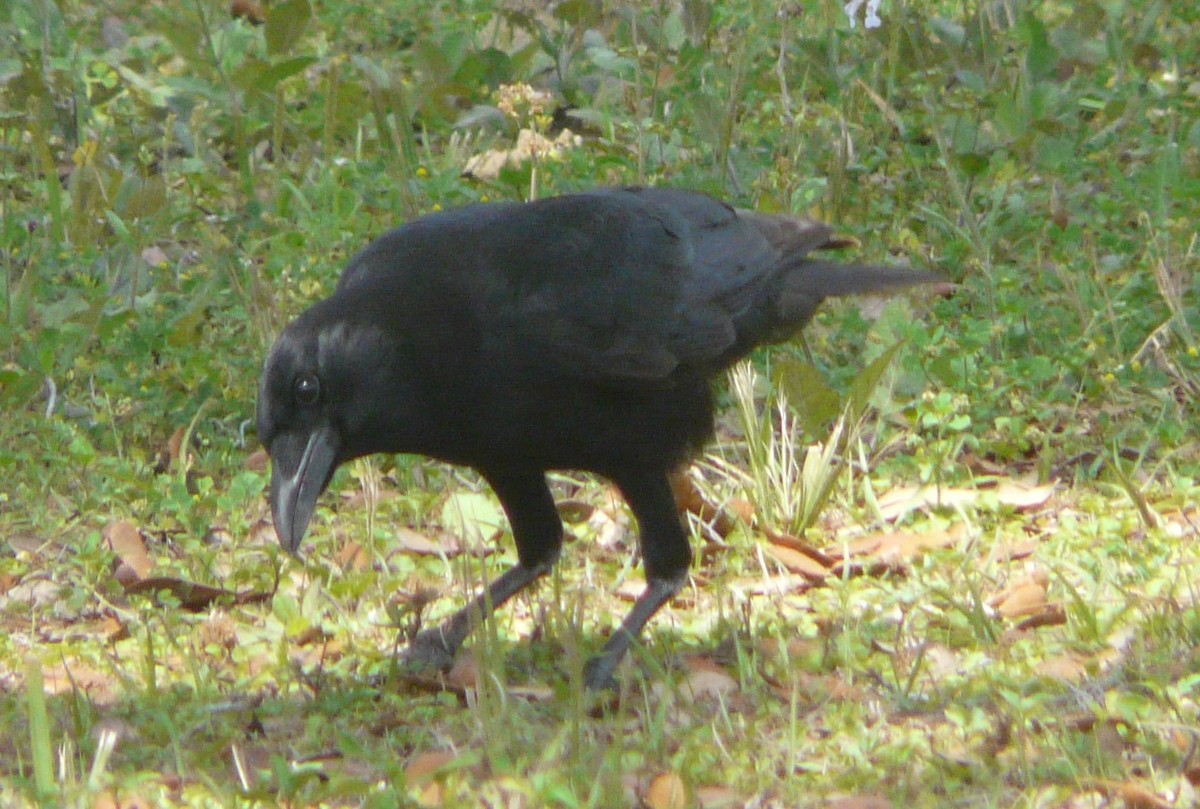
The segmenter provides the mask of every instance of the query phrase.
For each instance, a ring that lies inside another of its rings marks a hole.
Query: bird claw
[[[413,669],[422,670],[449,671],[454,663],[458,648],[450,648],[441,632],[437,628],[420,632],[402,654],[402,662]]]
[[[595,693],[604,691],[615,692],[619,690],[619,684],[613,674],[614,665],[608,655],[602,655],[588,660],[584,668],[584,682],[587,688]]]

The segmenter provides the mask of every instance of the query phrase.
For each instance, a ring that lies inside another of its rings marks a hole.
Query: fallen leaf
[[[749,525],[754,522],[756,512],[754,504],[749,500],[741,498],[731,498],[728,502],[729,509],[744,523]]]
[[[266,17],[262,7],[256,0],[232,0],[230,7],[230,15],[236,19],[244,19],[248,22],[255,25],[262,25],[265,21]]]
[[[1128,782],[1113,784],[1105,784],[1102,788],[1107,794],[1115,794],[1124,802],[1127,809],[1171,809],[1172,804],[1152,792],[1137,784]]]
[[[1064,654],[1045,660],[1034,669],[1041,675],[1069,683],[1076,683],[1081,681],[1087,674],[1086,660],[1080,656],[1069,654]]]
[[[1055,603],[1047,603],[1037,612],[1018,623],[1016,628],[1023,631],[1045,626],[1057,626],[1066,624],[1066,617],[1065,610],[1061,604]]]
[[[122,809],[115,795],[109,791],[104,791],[95,796],[92,800],[91,809]]]
[[[694,655],[684,658],[684,664],[689,672],[683,684],[683,691],[694,699],[720,697],[730,694],[738,689],[738,683],[724,668],[710,658],[703,656]]]
[[[171,577],[151,577],[133,582],[124,587],[127,594],[147,594],[157,603],[159,593],[165,591],[171,593],[183,609],[194,613],[208,608],[219,599],[229,597],[234,604],[249,604],[267,602],[274,596],[270,593],[257,593],[251,592],[237,593],[218,587],[190,582]]]
[[[892,809],[893,804],[883,796],[869,794],[865,795],[848,796],[834,799],[826,804],[827,809]]]
[[[993,497],[1002,505],[1023,511],[1040,507],[1049,499],[1057,486],[1057,481],[1042,485],[1029,485],[1016,480],[1004,479],[994,487],[974,489],[914,485],[897,487],[881,496],[878,501],[880,516],[887,521],[894,521],[915,510],[934,507],[960,508],[977,504],[986,497]]]
[[[730,787],[716,785],[699,787],[696,791],[696,804],[702,809],[739,809],[746,804],[739,795]]]
[[[526,684],[528,685],[514,686],[507,689],[507,695],[531,702],[549,702],[554,698],[555,693],[554,689],[546,685],[534,684]]]
[[[15,551],[41,557],[53,554],[60,547],[52,540],[43,539],[35,535],[19,531],[8,535],[6,539],[10,547]]]
[[[402,527],[397,530],[395,536],[394,550],[421,556],[453,556],[461,553],[461,546],[456,542],[448,542],[444,545],[435,542],[423,534],[412,529]]]
[[[966,535],[966,525],[958,524],[949,529],[931,531],[922,533],[904,532],[889,532],[867,535],[845,546],[844,551],[845,555],[870,557],[886,562],[907,561],[928,550],[953,546]]]
[[[362,571],[368,569],[370,565],[370,560],[365,548],[355,541],[348,541],[336,555],[337,564],[344,570]]]
[[[464,547],[474,547],[489,544],[494,537],[506,529],[508,523],[497,501],[481,492],[460,491],[452,494],[447,498],[441,510],[440,523],[443,529],[462,540]]]
[[[1040,544],[1038,540],[1027,540],[1011,544],[1000,544],[994,547],[983,562],[986,564],[1005,561],[1017,561],[1028,558],[1034,554]]]
[[[457,754],[449,750],[437,750],[417,754],[405,765],[405,772],[406,780],[410,782],[418,782],[432,777],[449,764],[457,759]]]
[[[652,779],[643,798],[644,803],[651,809],[684,809],[687,805],[687,790],[681,777],[673,771],[668,771],[657,775]]]
[[[1040,582],[1032,581],[1027,581],[1008,589],[1002,594],[1003,598],[988,600],[1002,617],[1012,618],[1030,615],[1040,611],[1046,606],[1046,586]]]
[[[168,441],[167,452],[169,459],[169,469],[177,469],[181,458],[183,447],[183,441],[187,431],[187,427],[179,427],[173,432]]]
[[[809,590],[818,585],[820,580],[804,575],[775,575],[761,576],[740,577],[726,583],[726,587],[729,592],[741,596],[781,595]]]
[[[769,554],[774,558],[790,572],[799,574],[815,581],[823,580],[830,573],[830,569],[807,554],[790,547],[779,545],[769,545],[767,549]]]
[[[145,248],[141,251],[140,256],[147,264],[153,267],[159,267],[166,266],[169,262],[169,258],[164,250],[160,247],[156,245],[152,245]]]
[[[443,803],[444,794],[441,784],[435,778],[442,770],[457,759],[457,754],[447,750],[424,752],[415,756],[405,767],[405,780],[411,786],[415,787],[416,797],[420,804],[426,806],[439,806]]]
[[[809,557],[828,570],[838,563],[842,558],[841,554],[831,554],[818,548],[814,545],[804,540],[786,533],[779,533],[768,528],[764,531],[773,546],[788,548]]]
[[[979,495],[978,491],[944,487],[907,485],[895,488],[881,496],[878,500],[879,513],[882,519],[890,522],[895,521],[915,510],[936,506],[959,507],[971,504],[978,500]]]
[[[265,448],[260,447],[246,457],[243,463],[244,470],[265,473],[268,469],[270,462],[270,458]]]
[[[1047,502],[1057,487],[1057,480],[1043,485],[1029,485],[1010,479],[1004,479],[994,490],[995,495],[1001,504],[1023,511],[1040,507]]]
[[[451,669],[446,676],[446,684],[454,690],[463,692],[476,689],[481,676],[477,660],[471,650],[464,650],[458,654]]]
[[[149,575],[154,565],[148,554],[145,544],[138,529],[128,520],[119,520],[109,524],[103,532],[103,536],[108,546],[128,568],[132,570],[138,579],[144,579]]]

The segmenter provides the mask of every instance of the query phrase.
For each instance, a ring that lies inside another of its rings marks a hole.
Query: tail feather
[[[891,294],[915,285],[943,283],[945,279],[939,274],[903,266],[844,264],[805,259],[784,275],[779,289],[774,298],[774,325],[772,339],[785,339],[802,327],[812,318],[820,304],[827,298],[866,294]]]

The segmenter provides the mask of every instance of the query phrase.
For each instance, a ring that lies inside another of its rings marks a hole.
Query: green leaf
[[[775,384],[783,391],[792,410],[797,414],[805,431],[812,436],[822,434],[829,423],[836,419],[842,408],[841,396],[829,386],[819,371],[811,365],[796,358],[784,358],[777,363],[774,378]]]
[[[505,517],[496,502],[479,492],[456,492],[448,498],[441,512],[441,525],[446,530],[469,542],[482,543],[506,525]]]
[[[1050,40],[1045,24],[1032,13],[1025,13],[1022,18],[1018,27],[1018,31],[1026,46],[1025,62],[1028,73],[1034,79],[1050,78],[1054,73],[1058,60],[1058,54]]]
[[[282,81],[301,72],[317,60],[314,56],[297,56],[269,62],[249,58],[237,72],[235,82],[238,86],[247,91],[270,92]]]
[[[875,390],[879,385],[883,375],[904,343],[898,341],[885,350],[882,354],[869,364],[855,377],[848,395],[849,408],[851,412],[851,422],[856,421],[865,411]]]
[[[554,17],[563,22],[579,27],[585,27],[590,26],[599,20],[600,12],[599,4],[589,0],[566,0],[556,6],[553,13]]]
[[[312,16],[312,11],[309,0],[287,0],[277,5],[273,5],[268,12],[264,31],[269,55],[274,56],[287,53],[299,39]]]

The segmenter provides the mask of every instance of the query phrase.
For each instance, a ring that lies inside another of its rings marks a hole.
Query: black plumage
[[[373,452],[419,453],[477,469],[494,489],[511,523],[520,562],[440,627],[419,634],[410,655],[425,662],[447,666],[476,619],[551,569],[561,550],[562,526],[543,474],[550,469],[587,469],[617,484],[638,520],[647,589],[588,670],[588,685],[603,686],[646,621],[684,584],[691,555],[668,482],[668,473],[710,439],[714,425],[710,379],[760,344],[787,339],[806,323],[826,296],[887,291],[939,278],[908,268],[831,263],[810,255],[815,250],[842,246],[821,223],[734,209],[707,196],[678,189],[604,189],[532,202],[475,205],[419,218],[379,238],[350,260],[333,295],[308,309],[282,332],[265,365],[258,404],[258,434],[273,459],[271,498],[276,531],[285,549],[297,549],[321,493],[339,464]]]

